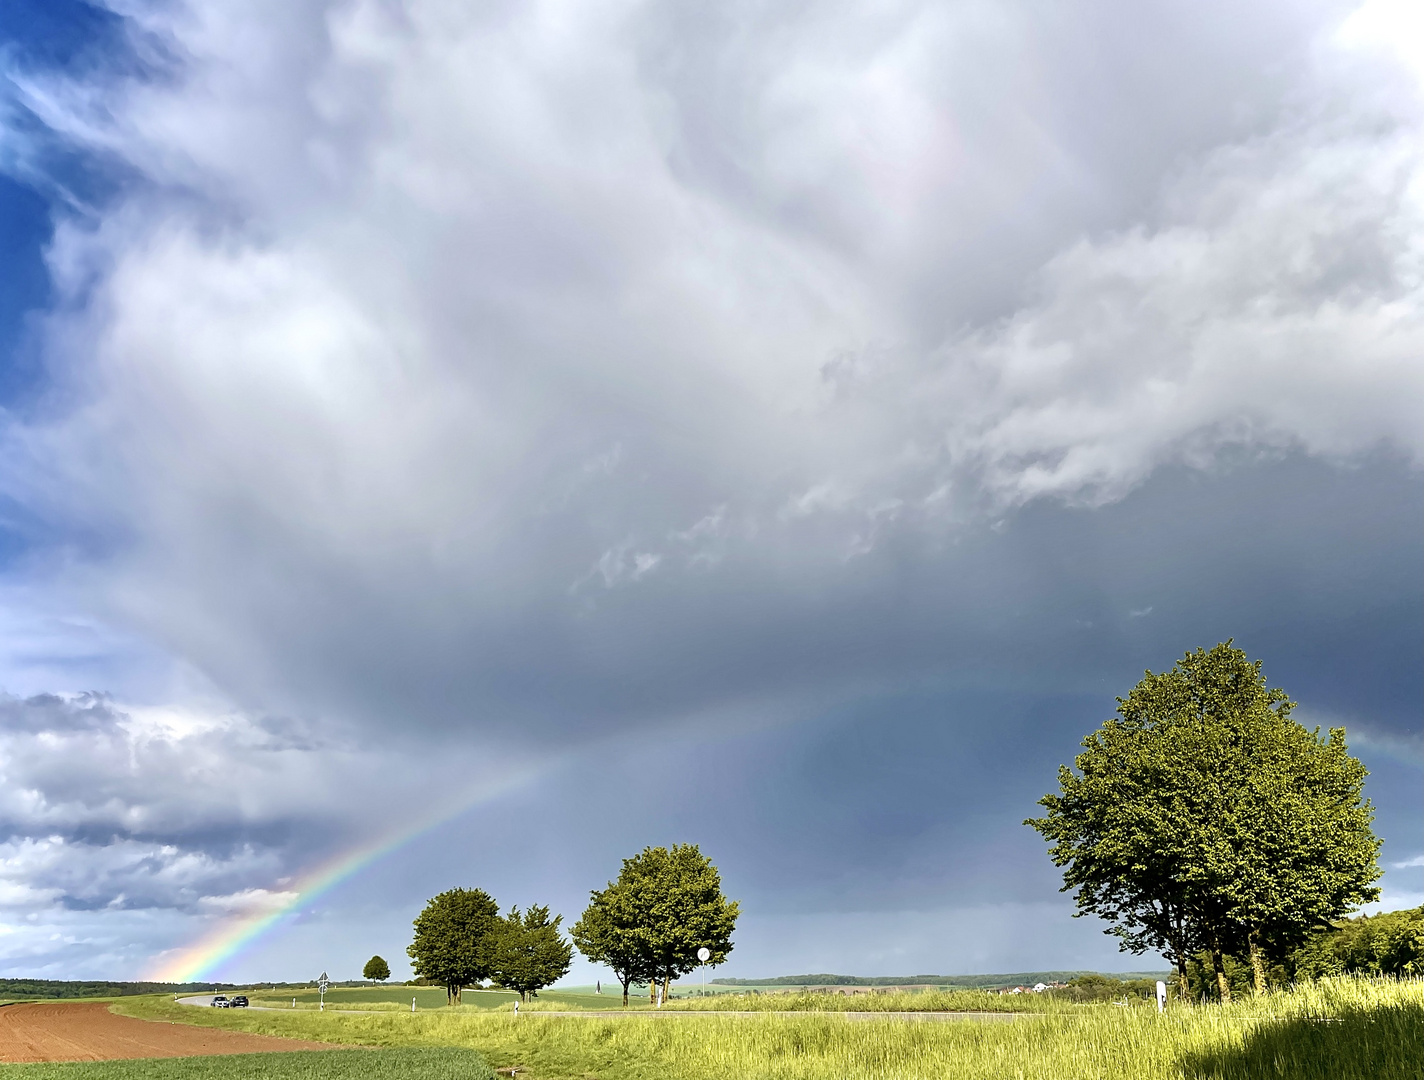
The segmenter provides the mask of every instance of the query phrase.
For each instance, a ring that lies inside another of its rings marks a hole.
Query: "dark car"
[[[210,1007],[226,1008],[231,1005],[227,997],[223,995],[215,995],[210,1003]]]
[[[249,1003],[248,998],[244,995],[236,995],[229,1000],[228,1007],[248,1007]]]

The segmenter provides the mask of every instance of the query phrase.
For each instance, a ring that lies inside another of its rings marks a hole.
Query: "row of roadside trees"
[[[1078,915],[1102,916],[1128,952],[1160,951],[1176,966],[1182,995],[1189,996],[1189,966],[1199,959],[1210,970],[1220,999],[1230,1000],[1229,957],[1242,957],[1250,966],[1255,990],[1265,990],[1268,970],[1359,904],[1377,898],[1379,840],[1372,833],[1373,806],[1362,797],[1366,769],[1347,752],[1343,729],[1309,730],[1292,718],[1293,703],[1282,689],[1268,687],[1260,667],[1229,641],[1185,656],[1168,672],[1145,675],[1109,720],[1086,738],[1073,768],[1060,769],[1059,791],[1040,800],[1048,813],[1026,822],[1051,842],[1050,856],[1064,871],[1064,891],[1074,891]]]
[[[592,893],[590,904],[572,930],[573,942],[589,960],[612,968],[622,985],[625,1006],[630,986],[648,984],[655,1000],[666,999],[669,982],[699,966],[699,950],[707,950],[707,963],[720,964],[732,950],[731,938],[740,906],[722,895],[719,871],[693,844],[648,848],[623,862],[618,878]],[[562,916],[551,916],[548,907],[513,908],[501,917],[497,902],[483,890],[458,888],[432,897],[415,921],[415,937],[407,951],[417,976],[447,988],[447,1000],[458,1003],[461,991],[488,981],[526,996],[557,982],[570,968],[573,948],[560,931]]]
[[[481,889],[455,888],[433,897],[414,922],[415,938],[408,950],[416,975],[446,988],[448,1002],[459,1002],[462,989],[491,980],[502,987],[519,992],[521,997],[551,984],[568,971],[573,951],[558,929],[562,916],[551,916],[548,907],[533,905],[523,911],[514,906],[502,917],[496,900]]]

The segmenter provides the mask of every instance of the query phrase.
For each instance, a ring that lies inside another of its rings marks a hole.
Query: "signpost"
[[[705,965],[711,957],[711,951],[705,946],[698,948],[697,956],[701,965]],[[702,974],[702,981],[703,991],[705,995],[706,980],[704,967]]]
[[[319,997],[319,1011],[324,1012],[324,995],[328,988],[329,983],[327,974],[324,970],[320,976],[318,981]]]

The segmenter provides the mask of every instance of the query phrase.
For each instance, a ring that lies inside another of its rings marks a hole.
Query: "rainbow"
[[[491,801],[547,771],[555,762],[534,768],[507,773],[499,780],[483,787],[453,808],[443,806],[439,813],[340,854],[301,874],[297,881],[282,890],[291,897],[275,908],[228,918],[189,946],[160,953],[145,979],[160,982],[197,982],[210,980],[217,969],[249,949],[305,907],[429,831],[456,818],[480,804]]]

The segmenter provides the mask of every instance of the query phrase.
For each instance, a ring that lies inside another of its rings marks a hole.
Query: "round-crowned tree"
[[[500,925],[498,905],[490,895],[479,889],[456,888],[442,893],[431,899],[414,922],[415,938],[406,951],[412,960],[415,974],[447,989],[447,1001],[459,1001],[462,988],[480,983],[490,975],[494,932]]]
[[[364,978],[377,982],[382,982],[390,978],[391,972],[389,965],[385,959],[378,955],[374,955],[365,965],[362,973]]]
[[[1257,990],[1264,990],[1267,958],[1281,957],[1355,906],[1376,897],[1378,839],[1372,834],[1373,807],[1363,798],[1364,766],[1347,752],[1344,729],[1308,730],[1290,716],[1294,705],[1282,689],[1268,688],[1260,667],[1230,641],[1185,655],[1169,672],[1145,675],[1110,719],[1085,739],[1074,769],[1060,768],[1060,792],[1043,797],[1046,816],[1026,821],[1052,843],[1051,857],[1064,871],[1064,891],[1074,890],[1078,914],[1105,918],[1127,952],[1160,951],[1175,964],[1184,991],[1189,957],[1205,952],[1223,1001],[1231,996],[1223,958],[1229,953],[1249,957]]]

